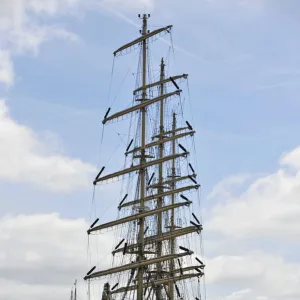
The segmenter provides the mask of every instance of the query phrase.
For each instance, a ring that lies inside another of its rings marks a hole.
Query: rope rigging
[[[195,234],[191,240],[190,233],[177,238],[173,231],[170,211],[162,211],[162,235],[158,235],[158,222],[157,215],[148,216],[145,220],[145,226],[144,237],[146,241],[144,255],[149,259],[156,257],[158,245],[163,234],[170,233],[170,238],[162,241],[161,256],[169,254],[171,241],[173,238],[177,254],[190,249],[197,251],[194,255],[198,255],[197,240]],[[137,256],[135,244],[139,226],[139,219],[128,223],[128,227],[121,223],[114,231],[113,246],[122,252],[113,255],[110,268],[114,268],[136,262]],[[159,164],[145,168],[146,192],[146,197],[158,194],[167,188],[163,187],[155,188],[155,184],[162,184],[161,180],[166,181],[171,179],[176,180],[181,176],[195,172],[188,158],[174,159],[175,171],[172,160],[165,162],[162,173],[163,177],[159,179]],[[200,284],[195,281],[200,276],[181,281],[192,270],[184,271],[185,266],[195,266],[194,256],[183,256],[174,261],[174,270],[179,269],[179,273],[171,273],[172,281],[175,288],[174,293],[187,299],[192,295],[194,299],[202,298]],[[98,221],[108,213],[110,208],[116,204],[120,207],[126,202],[138,199],[141,192],[141,177],[139,172],[137,179],[133,176],[123,176],[119,181],[120,191],[119,196],[112,200],[114,194],[103,192],[109,204],[101,207],[101,212]],[[139,146],[142,124],[141,111],[137,114],[130,113],[129,130],[127,134],[120,133],[118,129],[111,129],[120,139],[105,161],[105,166],[116,157],[117,152],[121,147],[126,152]],[[137,281],[137,272],[130,270],[108,275],[115,298],[121,300],[136,298],[138,292],[133,288]],[[190,123],[184,120],[184,109],[186,98],[179,97],[175,100],[169,101],[163,100],[165,115],[163,126],[163,134],[173,129],[173,114],[176,113],[177,129],[182,125],[192,131],[193,129]],[[164,280],[170,272],[172,263],[168,261],[162,261],[160,274],[158,273],[157,264],[145,266],[144,270],[147,277],[146,283],[152,284],[143,289],[145,299],[157,299],[159,287],[154,287],[153,280]],[[196,227],[203,223],[199,212],[194,214],[196,207],[192,205],[188,207],[179,207],[174,209],[177,219],[173,220],[175,228]],[[147,107],[147,118],[146,122],[147,130],[146,141],[160,133],[159,127],[160,101],[151,107]],[[164,157],[173,153],[173,142],[176,147],[176,154],[180,148],[184,152],[189,152],[188,143],[179,142],[178,138],[172,142],[162,143],[148,149],[146,155],[152,155],[155,160],[159,157],[161,148]],[[153,198],[145,203],[145,207],[140,207],[138,203],[129,208],[117,209],[117,220],[146,211],[157,209],[157,199]],[[114,56],[108,95],[108,107],[114,106],[130,71],[129,67],[114,97],[111,98],[112,79],[114,74],[115,58]],[[142,155],[134,152],[125,156],[123,168],[134,165],[134,161]],[[97,255],[96,260],[98,266],[106,261],[111,252],[106,253],[99,258],[101,246],[97,237],[96,241]],[[142,52],[141,48],[138,63],[138,69],[136,73],[136,88],[141,86]],[[148,67],[147,72],[148,83],[154,83],[158,76],[154,68]],[[197,184],[195,177],[188,177],[184,180],[174,181],[173,186],[184,187],[188,181]],[[171,78],[169,83],[165,84],[162,92],[166,94],[168,85],[179,90],[181,81],[176,82]],[[93,213],[97,215],[97,207],[95,199],[96,191],[94,185],[90,217],[90,222]],[[167,60],[167,68],[169,73],[171,49],[175,58],[172,36],[170,32],[171,43],[168,49]],[[171,300],[174,299],[170,292],[170,286],[166,287],[163,283],[161,290],[162,295]],[[147,96],[151,99],[160,93],[160,86],[153,88],[149,88]],[[104,124],[102,128],[99,157],[103,162],[102,148],[104,141]],[[172,205],[171,196],[162,197],[162,206]],[[148,51],[147,62],[149,66],[153,65],[152,52]],[[194,193],[190,190],[184,192],[188,200],[194,198]],[[91,265],[90,241],[88,236],[88,248],[89,264]],[[138,92],[132,99],[132,104],[139,99],[140,95]],[[201,259],[203,260],[203,252],[202,239],[200,234]],[[174,197],[175,204],[181,201],[176,193]],[[94,297],[101,294],[100,286],[97,293],[93,288]],[[197,192],[198,204],[200,208],[200,188]],[[194,136],[192,140],[194,154],[196,154]],[[125,287],[124,292],[118,292],[119,286]],[[111,140],[114,135],[108,134],[107,138]],[[196,171],[198,176],[198,165],[196,157]],[[189,87],[188,89],[188,99],[190,102]],[[96,220],[90,227],[96,226]],[[203,275],[203,283],[205,289],[205,279]],[[156,237],[150,239],[151,235]]]

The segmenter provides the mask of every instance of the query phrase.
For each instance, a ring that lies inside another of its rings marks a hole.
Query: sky
[[[174,25],[172,36],[175,54],[171,64],[175,74],[188,73],[191,105],[189,116],[196,131],[197,162],[202,189],[202,207],[206,266],[207,300],[298,300],[300,296],[300,199],[300,144],[299,139],[300,113],[300,40],[300,4],[298,0],[159,0],[0,0],[0,261],[0,299],[58,300],[68,297],[74,278],[81,278],[87,270],[86,255],[87,247],[86,230],[89,225],[93,188],[92,182],[101,166],[109,161],[111,170],[122,168],[122,158],[116,158],[112,154],[124,131],[108,131],[106,147],[100,150],[102,126],[101,121],[108,107],[108,96],[113,58],[112,52],[138,35],[138,13],[151,12],[150,25],[152,29],[170,24]],[[116,62],[110,97],[129,99],[117,103],[123,107],[128,104],[135,82],[130,74],[136,71],[134,54]],[[114,201],[114,190],[107,190],[104,194],[108,201]],[[100,195],[97,199],[100,215],[103,199]],[[159,41],[162,48],[167,53],[168,44]],[[82,286],[80,297],[85,300],[85,291]],[[158,67],[160,57],[158,53],[154,58]],[[114,217],[116,212],[112,209],[108,215]],[[109,251],[106,247],[100,255]]]

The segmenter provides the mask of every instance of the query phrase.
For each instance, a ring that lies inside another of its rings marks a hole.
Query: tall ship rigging
[[[164,35],[171,34],[172,25],[152,30],[148,29],[149,14],[138,15],[142,22],[140,37],[114,51],[114,59],[138,48],[140,49],[136,86],[133,95],[132,105],[125,109],[112,113],[113,108],[108,108],[103,120],[104,129],[112,123],[128,121],[128,141],[125,147],[125,160],[123,169],[112,173],[107,172],[108,166],[103,166],[93,182],[95,191],[100,191],[108,184],[119,184],[121,193],[116,209],[118,216],[116,220],[101,224],[98,217],[93,221],[87,232],[89,239],[100,239],[109,230],[113,231],[115,244],[110,254],[111,258],[111,266],[103,269],[98,265],[92,266],[83,279],[87,282],[89,299],[115,300],[137,299],[156,300],[193,299],[198,300],[205,299],[204,268],[201,236],[202,230],[202,223],[200,215],[200,185],[197,179],[196,165],[193,161],[192,153],[195,149],[194,137],[195,131],[190,121],[185,119],[183,92],[183,86],[188,87],[188,74],[168,74],[165,58],[161,58],[157,75],[150,65],[150,45]],[[101,293],[92,291],[91,287],[98,279],[104,284]]]
[[[70,298],[70,300],[78,300],[77,295],[77,280],[75,280],[74,286],[72,286]]]

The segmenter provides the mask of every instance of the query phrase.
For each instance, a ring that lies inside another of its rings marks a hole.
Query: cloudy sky
[[[193,109],[193,124],[197,131],[197,161],[201,179],[207,283],[207,300],[300,300],[300,284],[300,144],[299,140],[300,112],[300,40],[300,5],[298,0],[110,0],[0,0],[0,207],[0,300],[42,299],[51,300],[67,299],[74,278],[81,278],[87,268],[86,257],[87,244],[86,233],[92,194],[92,180],[102,164],[111,158],[110,148],[99,153],[101,134],[101,120],[107,108],[107,96],[112,63],[112,51],[138,35],[138,13],[151,12],[151,29],[170,24],[174,25],[173,38],[175,54],[174,71],[190,73],[189,84]],[[128,78],[121,92],[122,97],[129,97],[134,81]],[[119,84],[133,62],[128,60],[115,80]],[[111,130],[112,139],[117,143],[119,136]],[[84,300],[85,290],[80,290],[80,296]],[[122,160],[114,162],[120,169]]]

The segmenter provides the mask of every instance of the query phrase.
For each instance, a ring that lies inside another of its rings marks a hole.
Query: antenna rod
[[[147,95],[146,96],[147,64],[147,41],[145,38],[142,42],[142,98],[142,102],[146,101]],[[145,153],[146,137],[146,109],[144,106],[141,110],[142,119],[141,138],[141,152],[140,165],[144,164],[146,161]],[[139,220],[138,246],[138,255],[137,260],[141,262],[144,258],[144,225],[145,227],[144,221],[144,217]],[[138,268],[137,300],[143,300],[143,275],[144,271],[143,267]],[[141,209],[144,207],[145,189],[145,169],[140,169],[140,196],[141,202],[140,201]],[[142,35],[146,36],[147,32],[147,20],[149,15],[144,14],[143,17]]]

